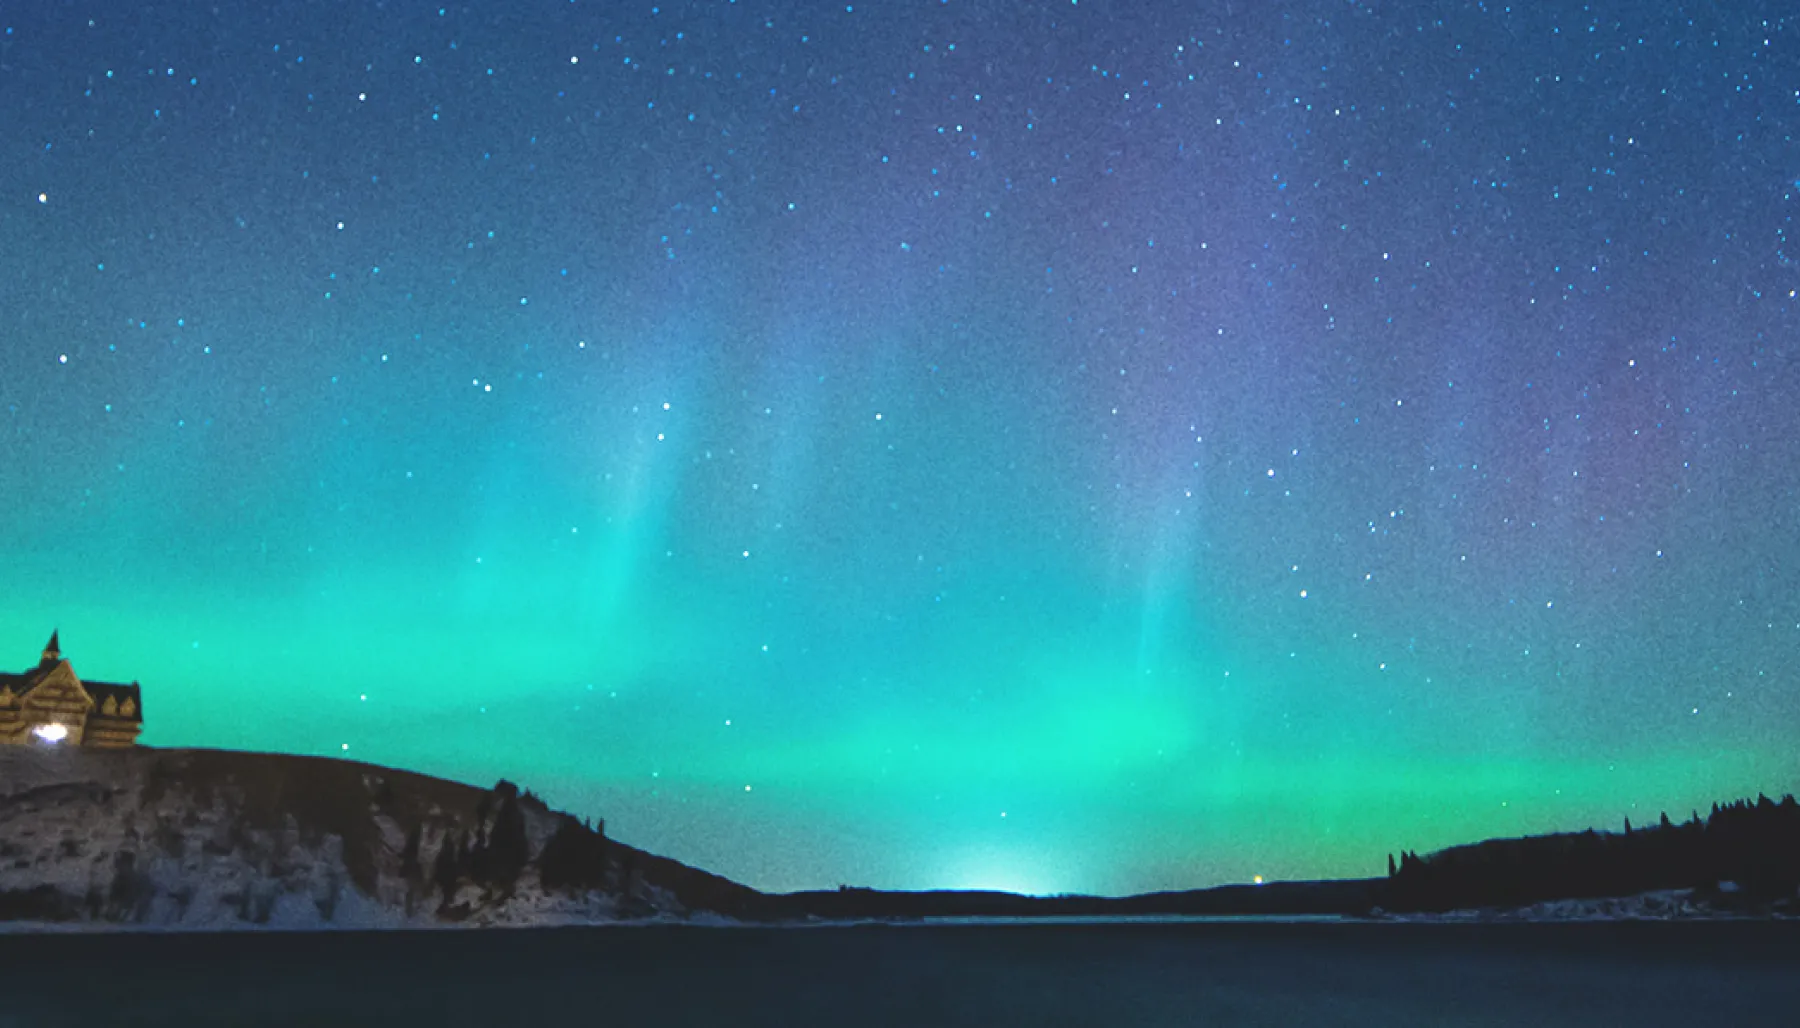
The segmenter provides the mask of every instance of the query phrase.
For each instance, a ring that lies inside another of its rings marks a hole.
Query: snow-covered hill
[[[1653,891],[1630,896],[1568,899],[1547,901],[1520,907],[1461,909],[1438,913],[1389,913],[1378,909],[1371,915],[1372,919],[1416,922],[1521,922],[1759,919],[1784,917],[1786,908],[1767,904],[1721,903],[1731,895],[1717,890],[1679,889]]]
[[[0,922],[128,925],[204,929],[263,926],[290,928],[386,928],[461,925],[539,925],[721,917],[716,911],[739,912],[762,897],[751,889],[615,842],[504,783],[490,791],[430,777],[334,759],[223,751],[135,749],[115,752],[0,746]]]

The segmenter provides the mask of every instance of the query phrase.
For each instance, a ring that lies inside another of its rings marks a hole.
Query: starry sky
[[[1800,26],[1778,3],[1119,2],[398,1],[12,6],[0,26],[0,667],[28,668],[54,626],[79,675],[145,684],[146,743],[336,754],[485,784],[507,776],[633,843],[766,889],[967,887],[1120,893],[1270,878],[1381,874],[1388,851],[1599,824],[1797,785],[1800,633],[1800,300]]]

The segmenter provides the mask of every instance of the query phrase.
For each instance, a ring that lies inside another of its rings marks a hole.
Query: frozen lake
[[[0,1027],[93,1024],[420,1025],[638,1024],[753,1025],[1325,1025],[1792,1024],[1800,1002],[1800,923],[1739,922],[1524,924],[1213,923],[952,924],[720,929],[661,927],[382,934],[77,934],[0,936],[0,963],[9,984]]]

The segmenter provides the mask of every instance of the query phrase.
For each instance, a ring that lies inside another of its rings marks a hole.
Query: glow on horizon
[[[1023,851],[1008,854],[972,855],[964,858],[944,872],[940,883],[928,887],[955,890],[1004,892],[1025,896],[1049,896],[1073,892],[1057,873],[1044,866],[1045,860]]]

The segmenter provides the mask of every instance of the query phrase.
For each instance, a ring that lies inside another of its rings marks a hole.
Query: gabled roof
[[[0,687],[6,687],[16,694],[22,694],[31,690],[54,668],[55,664],[42,664],[25,672],[16,674],[0,672]]]
[[[128,720],[141,723],[143,719],[143,710],[140,687],[137,683],[125,684],[82,681],[83,686],[95,704],[97,713],[106,699],[111,698],[121,706],[127,698],[133,701],[134,709]],[[107,715],[123,717],[125,715]]]
[[[135,710],[129,719],[142,723],[143,711],[140,686],[136,682],[128,685],[84,680],[77,675],[76,679],[94,702],[96,710],[110,697],[118,704],[122,704],[128,698],[135,702]],[[69,662],[59,661],[55,663],[42,664],[23,673],[0,673],[0,688],[9,688],[15,695],[22,696],[32,690],[54,670]]]

